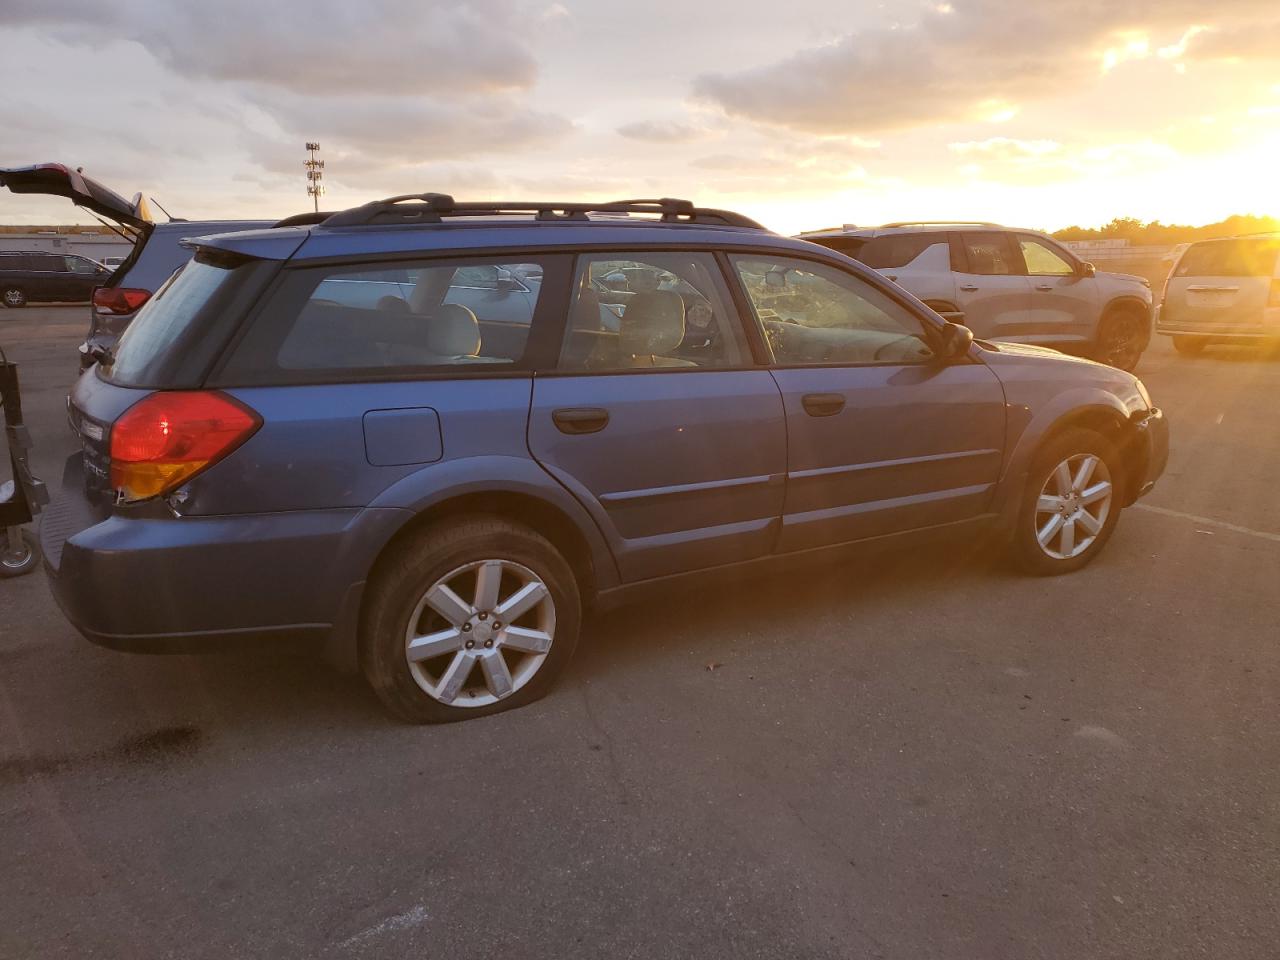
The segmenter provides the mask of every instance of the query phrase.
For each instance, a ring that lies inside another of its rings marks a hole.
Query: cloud
[[[51,24],[63,42],[97,46],[109,40],[133,41],[178,75],[267,86],[309,95],[367,93],[385,94],[483,92],[529,88],[536,80],[537,66],[528,37],[539,18],[511,0],[458,0],[425,4],[409,0],[351,3],[344,0],[310,0],[304,5],[246,0],[221,0],[215,3],[152,3],[143,8],[121,4],[9,0],[0,19],[14,26]]]
[[[1002,137],[994,137],[981,141],[957,142],[948,145],[951,150],[962,155],[974,154],[1005,159],[1035,158],[1058,152],[1062,145],[1052,140],[1024,140]]]
[[[673,121],[638,121],[619,126],[616,132],[627,139],[663,144],[692,142],[703,139],[709,135],[709,131],[704,128],[691,124]]]
[[[948,148],[965,161],[959,172],[968,179],[990,181],[1008,185],[1018,184],[1031,185],[1073,181],[1107,181],[1119,177],[1141,175],[1166,168],[1179,157],[1178,151],[1166,144],[1149,141],[1128,142],[1105,145],[1066,145],[1050,140],[1023,140],[995,136],[986,140],[951,143]]]
[[[694,94],[735,117],[790,129],[823,133],[862,133],[958,121],[987,104],[1004,104],[1006,118],[1019,102],[1052,96],[1128,59],[1145,58],[1169,40],[1188,44],[1192,52],[1213,50],[1217,44],[1239,57],[1274,57],[1275,40],[1257,41],[1255,31],[1277,31],[1273,0],[1222,0],[1209,8],[1198,0],[1167,0],[1159,4],[1117,4],[1108,0],[1081,0],[1070,7],[1022,0],[959,0],[923,9],[914,23],[892,23],[839,37],[832,42],[798,51],[772,64],[730,73],[705,73],[694,80]],[[1212,31],[1188,38],[1185,32],[1209,17],[1214,21]]]

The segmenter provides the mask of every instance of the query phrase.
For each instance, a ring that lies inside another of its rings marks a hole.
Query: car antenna
[[[150,201],[164,213],[170,223],[175,222],[188,222],[184,219],[176,218],[171,215],[155,197],[149,197]]]

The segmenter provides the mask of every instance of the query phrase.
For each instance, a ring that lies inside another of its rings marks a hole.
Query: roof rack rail
[[[609,201],[597,203],[581,202],[557,202],[501,201],[459,202],[449,195],[432,193],[397,196],[369,203],[330,215],[322,220],[326,227],[405,223],[441,223],[445,217],[479,217],[518,213],[533,213],[537,221],[588,221],[590,213],[641,214],[657,215],[662,223],[686,223],[766,229],[756,221],[731,211],[695,207],[691,201],[670,198]],[[288,221],[303,222],[295,217]]]
[[[320,211],[318,212],[309,212],[292,215],[272,224],[272,228],[278,228],[319,224],[334,215],[334,211]]]
[[[896,228],[916,226],[961,226],[1002,227],[1002,224],[986,221],[942,220],[935,221],[923,220],[895,222],[883,224],[881,228]]]

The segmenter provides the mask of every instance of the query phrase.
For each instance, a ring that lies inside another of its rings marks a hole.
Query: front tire
[[[1127,372],[1133,372],[1148,344],[1149,335],[1142,312],[1134,308],[1122,306],[1111,309],[1102,319],[1099,327],[1094,359]]]
[[[370,585],[360,631],[359,656],[364,675],[385,707],[398,718],[413,723],[444,723],[488,715],[532,703],[546,694],[570,661],[577,643],[581,619],[581,595],[571,567],[550,542],[528,527],[498,518],[470,517],[431,525],[397,547],[380,562]]]
[[[1173,345],[1177,353],[1185,357],[1195,357],[1200,355],[1207,345],[1207,341],[1204,337],[1184,336],[1173,336]]]
[[[1119,517],[1123,477],[1122,466],[1112,444],[1100,434],[1086,428],[1071,428],[1049,441],[1033,460],[1011,547],[1019,567],[1030,574],[1046,576],[1075,572],[1091,562],[1101,551],[1112,534]]]
[[[6,308],[20,308],[26,306],[28,301],[24,291],[20,288],[14,287],[6,287],[0,294],[0,299]]]

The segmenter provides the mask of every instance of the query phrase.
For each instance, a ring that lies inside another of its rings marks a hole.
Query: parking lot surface
[[[552,696],[525,709],[459,725],[416,729],[391,722],[359,678],[336,675],[305,650],[152,658],[101,651],[80,639],[56,610],[41,574],[0,584],[0,957],[715,957],[1052,958],[1275,958],[1280,940],[1280,658],[1279,359],[1241,348],[1216,348],[1187,361],[1159,338],[1137,369],[1172,422],[1173,449],[1167,475],[1140,507],[1126,512],[1107,551],[1081,574],[1050,580],[1023,579],[980,555],[918,555],[867,565],[837,564],[733,586],[675,589],[589,622],[577,661]],[[20,364],[37,474],[55,484],[73,444],[62,413],[88,308],[59,307],[0,312],[0,345]]]

